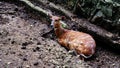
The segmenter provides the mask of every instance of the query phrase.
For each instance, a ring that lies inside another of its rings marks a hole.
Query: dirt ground
[[[91,58],[84,61],[81,60],[74,55],[73,54],[69,54],[67,49],[66,49],[60,45],[59,44],[53,32],[47,33],[51,30],[49,26],[47,21],[45,21],[44,17],[34,14],[35,13],[27,10],[26,10],[25,6],[19,6],[13,3],[3,2],[1,0],[0,5],[0,68],[120,68],[120,56],[118,53],[110,51],[111,50],[101,47],[101,45],[104,46],[106,45],[104,43],[100,44],[97,45],[96,51],[95,55]]]

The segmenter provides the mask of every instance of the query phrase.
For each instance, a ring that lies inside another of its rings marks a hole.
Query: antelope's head
[[[51,19],[52,20],[51,23],[51,27],[56,28],[60,27],[60,22],[61,18],[57,16],[52,16]]]
[[[62,27],[66,27],[67,25],[61,20],[65,17],[52,16],[51,17],[50,19],[52,20],[51,23],[51,27],[56,28],[58,28],[62,26]]]

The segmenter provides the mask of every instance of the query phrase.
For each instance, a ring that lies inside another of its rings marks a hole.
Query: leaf
[[[116,2],[112,5],[115,7],[120,7],[120,4]]]
[[[67,28],[67,24],[62,21],[60,21],[62,25],[63,28]]]
[[[111,0],[105,0],[105,2],[112,3],[114,2]]]
[[[103,8],[101,9],[105,16],[106,15],[107,17],[111,17],[112,15],[112,8],[110,8],[103,6]]]

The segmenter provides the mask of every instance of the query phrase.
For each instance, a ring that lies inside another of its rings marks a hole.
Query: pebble
[[[26,42],[22,43],[22,46],[27,46],[28,44],[29,43]]]
[[[39,50],[41,48],[37,47],[36,46],[36,50]]]
[[[50,60],[51,63],[59,65],[59,64],[60,63],[55,60]]]
[[[14,44],[15,42],[16,41],[11,41],[11,44]]]
[[[33,48],[33,52],[36,52],[35,48],[34,50]]]
[[[38,41],[37,45],[41,45],[40,41],[39,43]]]
[[[27,61],[27,58],[23,58],[23,61]]]
[[[30,65],[26,65],[26,68],[30,68]]]
[[[115,66],[115,63],[111,64],[114,66]]]
[[[12,63],[13,62],[7,62],[8,65]]]

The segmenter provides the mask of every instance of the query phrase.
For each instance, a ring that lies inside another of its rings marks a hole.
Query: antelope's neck
[[[62,35],[65,31],[65,29],[60,25],[54,28],[56,36],[58,37]]]

